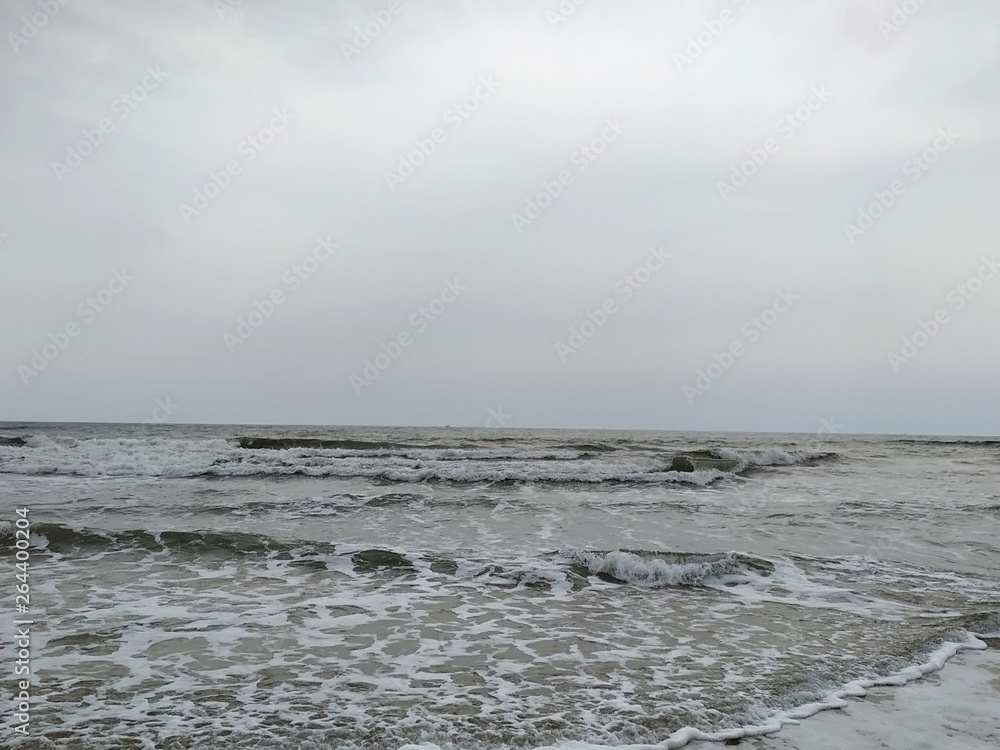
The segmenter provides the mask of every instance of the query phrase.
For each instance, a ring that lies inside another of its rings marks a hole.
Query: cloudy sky
[[[13,0],[0,8],[0,420],[141,421],[344,424],[424,424],[685,429],[999,434],[1000,213],[996,209],[1000,144],[1000,6],[993,0],[759,2],[755,0],[471,2],[345,2]]]

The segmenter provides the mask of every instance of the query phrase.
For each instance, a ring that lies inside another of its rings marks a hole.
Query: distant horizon
[[[778,430],[716,429],[683,429],[616,427],[566,427],[457,425],[445,424],[349,424],[237,422],[164,422],[158,423],[72,420],[66,421],[40,420],[0,420],[0,428],[9,425],[116,425],[135,426],[144,425],[151,428],[164,427],[260,427],[353,429],[357,428],[374,429],[440,429],[506,431],[624,432],[702,433],[710,434],[806,435],[825,438],[832,437],[893,437],[898,436],[944,438],[1000,438],[1000,434],[978,433],[862,432],[846,432]]]

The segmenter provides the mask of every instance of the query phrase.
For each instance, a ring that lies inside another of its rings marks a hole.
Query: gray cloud
[[[994,3],[784,2],[582,3],[563,23],[549,24],[560,3],[404,3],[358,54],[343,51],[387,3],[300,3],[285,7],[247,0],[228,12],[208,0],[164,5],[71,0],[23,43],[16,38],[45,3],[11,2],[0,11],[1,54],[0,177],[0,419],[139,421],[168,396],[180,421],[481,424],[501,405],[514,425],[817,431],[830,415],[848,431],[996,433],[1000,408],[995,383],[1000,281],[989,281],[960,308],[947,297],[999,251],[994,189],[1000,154],[997,99],[1000,11]],[[288,296],[233,353],[223,339],[276,288]],[[610,296],[618,310],[564,362],[555,349]],[[403,331],[414,339],[359,395],[349,380]],[[672,259],[626,300],[614,285],[643,263],[651,246],[664,246]],[[455,277],[469,288],[422,332],[409,319]],[[295,288],[282,278],[328,233],[341,247]],[[683,391],[735,341],[747,348],[692,404]],[[906,188],[852,245],[844,231],[897,179]],[[785,288],[800,298],[753,342],[743,329]],[[90,321],[78,311],[122,267],[136,278]],[[512,221],[565,170],[573,179],[519,234]],[[942,308],[949,320],[901,367],[890,360]],[[625,128],[594,160],[582,155],[611,117]],[[109,129],[69,173],[54,167],[96,132],[104,119]],[[958,136],[925,170],[912,164],[947,127]],[[457,122],[454,108],[475,93],[485,75],[500,85]],[[795,116],[817,86],[832,93],[800,123]],[[724,201],[718,188],[735,170],[755,171]],[[403,160],[422,162],[392,191],[386,178]],[[901,5],[918,8],[896,31],[880,25]],[[769,138],[776,147],[756,169],[743,169]],[[182,211],[200,189],[206,200],[196,216]],[[74,322],[81,330],[59,349],[60,332]]]

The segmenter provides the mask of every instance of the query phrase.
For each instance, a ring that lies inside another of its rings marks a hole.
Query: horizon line
[[[246,422],[163,422],[159,423],[75,420],[60,421],[50,420],[0,420],[0,425],[113,425],[157,427],[298,427],[344,429],[364,428],[387,429],[439,429],[505,431],[582,431],[639,432],[734,434],[795,435],[805,435],[831,437],[857,437],[890,436],[956,438],[1000,438],[1000,434],[986,433],[969,433],[865,432],[797,431],[731,429],[680,429],[621,427],[528,427],[408,424],[357,424]]]

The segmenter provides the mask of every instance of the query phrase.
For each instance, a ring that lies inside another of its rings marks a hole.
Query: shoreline
[[[972,635],[966,643],[946,642],[924,664],[911,666],[895,674],[873,681],[855,681],[829,694],[821,700],[779,713],[765,724],[707,734],[691,727],[680,729],[663,742],[653,745],[598,745],[575,741],[546,746],[535,750],[673,750],[681,748],[692,750],[716,750],[727,745],[753,750],[885,750],[996,750],[1000,745],[1000,635],[985,636]],[[431,750],[434,746],[405,745],[398,750]]]
[[[778,733],[742,739],[737,744],[750,750],[841,750],[846,747],[861,750],[909,750],[919,747],[937,750],[996,750],[1000,742],[1000,638],[979,638],[989,646],[983,650],[963,649],[948,660],[944,668],[901,686],[876,686],[868,689],[866,695],[847,700],[845,707],[821,712],[804,720],[785,724]],[[689,747],[705,750],[720,743],[696,742]]]

